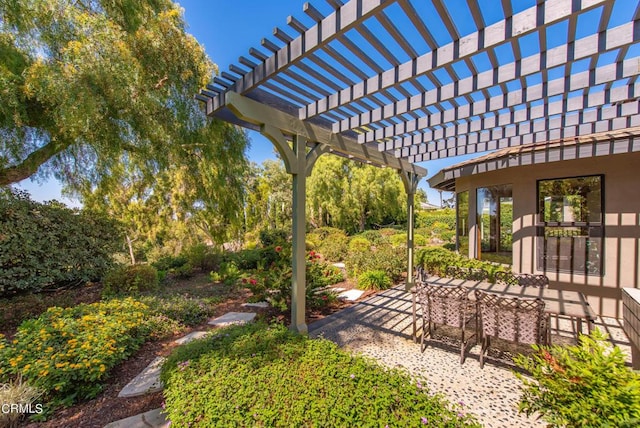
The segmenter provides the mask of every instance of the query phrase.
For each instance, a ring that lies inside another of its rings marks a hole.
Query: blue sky
[[[259,47],[261,39],[265,37],[271,38],[274,27],[278,26],[287,30],[287,16],[292,15],[304,22],[311,23],[303,12],[304,0],[179,0],[180,5],[184,8],[184,15],[188,26],[187,31],[195,36],[198,41],[205,47],[209,56],[219,67],[220,71],[226,71],[231,63],[236,63],[240,55],[248,56],[250,47]],[[78,206],[76,202],[60,196],[60,184],[53,179],[41,184],[26,179],[19,186],[29,191],[35,200],[44,200],[57,199],[69,205]],[[263,160],[276,158],[272,144],[258,133],[250,132],[251,148],[247,156],[253,161],[260,164]],[[430,176],[446,166],[474,156],[474,155],[428,162],[419,164],[428,169]],[[437,191],[428,189],[427,181],[423,179],[420,186],[428,192],[429,201],[438,205],[440,197]],[[327,2],[317,1],[312,3],[323,12],[329,12]]]

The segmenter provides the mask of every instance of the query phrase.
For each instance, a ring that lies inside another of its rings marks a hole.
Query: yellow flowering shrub
[[[131,298],[90,304],[83,304],[70,308],[51,307],[37,318],[24,321],[20,326],[12,343],[8,343],[4,337],[0,337],[0,382],[20,373],[32,386],[40,388],[62,403],[70,404],[77,398],[92,398],[101,390],[101,383],[108,375],[110,369],[130,355],[149,337],[149,310],[146,305]]]

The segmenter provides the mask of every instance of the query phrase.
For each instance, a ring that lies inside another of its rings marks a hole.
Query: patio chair
[[[480,368],[484,367],[484,358],[490,345],[491,338],[497,338],[512,342],[523,344],[546,344],[548,336],[546,315],[544,311],[545,302],[539,298],[527,299],[515,297],[504,297],[475,289],[475,296],[478,307],[478,321],[482,339],[482,344],[480,352]]]
[[[489,275],[487,271],[483,269],[479,268],[470,268],[463,270],[464,278],[462,278],[466,280],[481,281],[485,281],[489,279]]]
[[[417,268],[416,266],[416,273],[414,279],[415,277],[416,282],[420,281],[423,282],[427,279],[429,275],[426,271],[422,266],[418,266]]]
[[[421,353],[426,349],[425,342],[425,337],[428,333],[430,339],[433,339],[433,332],[437,324],[450,326],[461,329],[460,363],[464,364],[466,346],[469,338],[477,335],[477,322],[476,325],[476,334],[465,339],[467,323],[475,318],[475,303],[469,299],[469,290],[462,286],[446,286],[424,283],[416,288],[416,296],[422,310],[422,321],[423,319],[421,342]]]
[[[463,273],[461,269],[461,268],[454,266],[448,266],[445,271],[445,275],[447,278],[462,279]]]
[[[497,272],[495,275],[496,283],[500,284],[511,285],[535,287],[541,288],[545,288],[549,286],[549,279],[545,275],[523,274],[518,274],[510,272]]]

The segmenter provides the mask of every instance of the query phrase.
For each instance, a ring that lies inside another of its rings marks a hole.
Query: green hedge
[[[112,264],[112,255],[122,247],[121,232],[118,224],[114,221],[97,214],[86,211],[74,211],[57,202],[40,203],[32,201],[27,193],[5,189],[0,191],[0,267],[0,297],[20,292],[38,292],[45,289],[85,282],[99,280]]]
[[[441,396],[429,393],[419,380],[398,369],[387,369],[373,361],[347,353],[328,341],[294,334],[282,325],[251,324],[224,330],[215,335],[177,348],[163,366],[161,378],[166,386],[164,392],[167,416],[172,422],[172,427],[187,427],[195,423],[204,427],[225,426],[312,427],[385,427],[432,426],[445,427],[478,426],[471,416],[465,415],[459,405],[448,404]]]
[[[440,276],[446,276],[446,268],[450,266],[465,268],[480,268],[486,270],[489,274],[489,279],[492,283],[496,272],[507,270],[503,266],[483,261],[473,259],[469,259],[453,251],[440,247],[430,247],[421,249],[416,252],[416,265],[423,267],[429,274]]]
[[[456,224],[456,214],[454,209],[448,208],[443,209],[424,211],[417,211],[415,221],[416,227],[421,228],[431,228],[436,223],[445,223],[448,229],[455,230]]]

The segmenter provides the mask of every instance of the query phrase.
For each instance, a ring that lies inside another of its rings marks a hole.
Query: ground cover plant
[[[163,367],[161,378],[165,384],[166,411],[173,427],[202,426],[270,426],[274,427],[307,426],[387,426],[391,427],[424,426],[456,427],[463,426],[478,426],[471,416],[465,415],[458,406],[447,403],[442,397],[430,394],[423,386],[422,382],[397,369],[387,369],[370,360],[341,351],[335,344],[323,339],[311,339],[291,332],[282,325],[251,324],[222,330],[217,334],[176,349]]]
[[[640,425],[640,374],[625,366],[625,358],[621,350],[611,344],[603,333],[596,329],[589,335],[581,335],[577,346],[533,346],[535,352],[529,356],[520,355],[515,360],[516,364],[531,374],[533,379],[528,379],[519,373],[515,374],[523,383],[523,392],[518,409],[528,415],[538,412],[549,427],[636,427]]]
[[[10,376],[20,375],[33,386],[41,389],[55,402],[69,404],[78,399],[94,397],[101,390],[102,382],[108,375],[110,369],[133,353],[146,339],[150,332],[147,323],[149,315],[147,305],[129,298],[67,308],[52,307],[36,318],[25,321],[20,325],[13,341],[8,343],[0,338],[0,380],[7,381]]]

